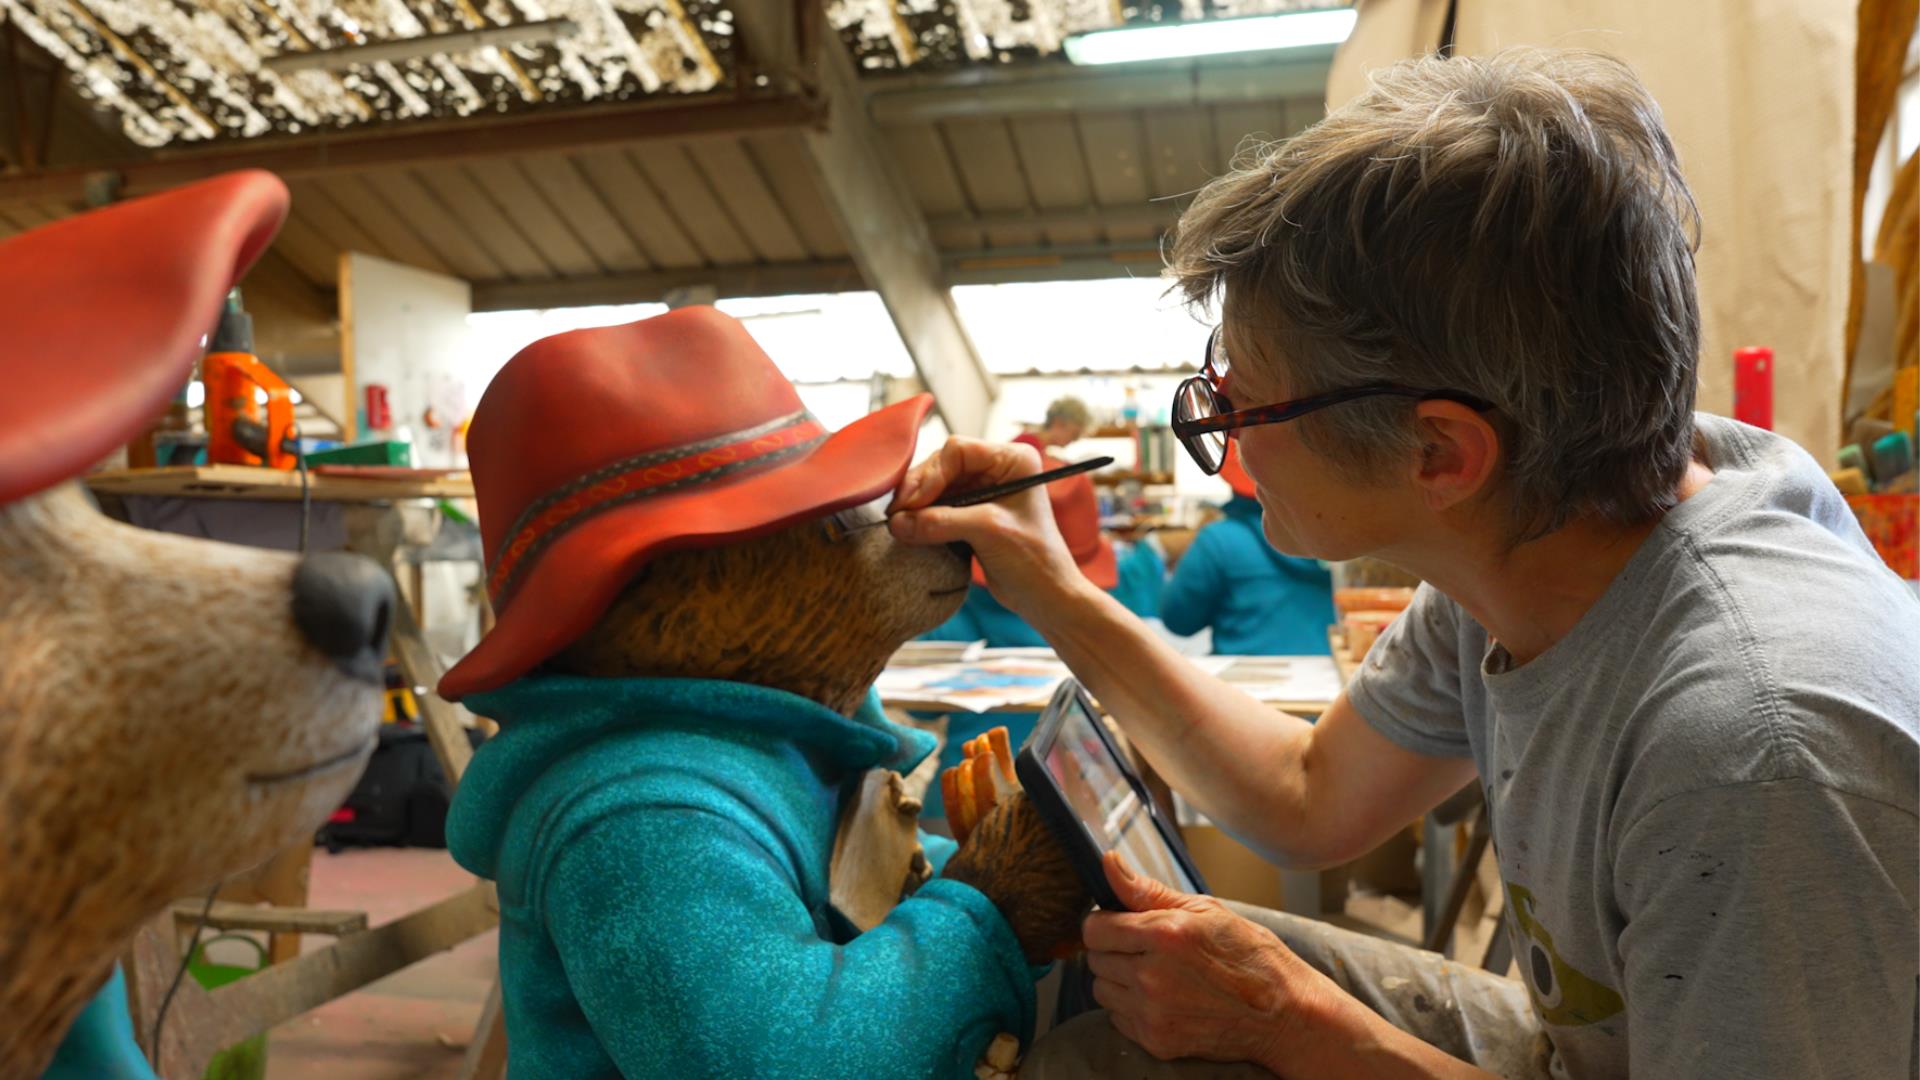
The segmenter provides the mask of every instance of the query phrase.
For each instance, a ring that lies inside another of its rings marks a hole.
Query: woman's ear
[[[1431,400],[1416,405],[1416,424],[1422,447],[1413,479],[1430,509],[1437,512],[1470,502],[1488,490],[1498,469],[1502,452],[1500,434],[1482,414],[1468,406],[1453,401]]]

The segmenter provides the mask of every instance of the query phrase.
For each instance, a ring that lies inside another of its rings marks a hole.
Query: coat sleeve
[[[1178,635],[1192,635],[1212,624],[1217,611],[1220,595],[1226,584],[1214,537],[1208,534],[1215,527],[1209,526],[1196,536],[1189,549],[1177,563],[1174,572],[1160,597],[1160,617],[1169,630]]]
[[[567,980],[601,1044],[627,1077],[968,1077],[988,1042],[1003,1030],[1028,1039],[1033,1022],[1032,974],[1003,918],[983,894],[957,882],[937,878],[901,904],[880,925],[841,946],[826,940],[797,890],[793,869],[750,826],[709,809],[642,807],[602,817],[575,831],[557,849],[539,888],[545,925],[560,954]]]

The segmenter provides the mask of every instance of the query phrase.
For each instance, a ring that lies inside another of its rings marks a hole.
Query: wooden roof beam
[[[819,18],[817,6],[797,7],[812,16],[797,16],[790,42],[805,43],[801,56],[815,92],[827,108],[827,125],[796,134],[860,274],[879,293],[921,378],[935,396],[936,408],[950,431],[965,435],[982,435],[998,386],[981,360],[955,309],[939,254],[925,220],[870,117],[854,67],[838,35],[830,32]],[[784,61],[780,38],[762,39],[758,27],[782,27],[781,13],[795,13],[794,0],[741,0],[735,4],[737,31],[745,34],[752,55]]]
[[[945,228],[994,229],[1013,227],[1040,230],[1058,228],[1125,228],[1145,226],[1163,229],[1171,228],[1178,219],[1186,201],[1183,196],[1178,202],[1172,199],[1158,199],[1135,205],[1091,206],[1084,208],[1067,208],[953,213],[933,216],[928,219],[929,226],[936,229]]]
[[[664,302],[709,288],[717,299],[729,299],[867,290],[872,287],[851,258],[830,260],[682,269],[530,281],[476,282],[473,287],[473,310],[480,312]],[[1157,277],[1162,267],[1160,251],[1151,242],[1047,248],[1006,248],[944,253],[941,257],[942,279],[951,285]]]
[[[537,281],[476,282],[473,287],[472,304],[474,311],[492,311],[659,302],[686,290],[710,287],[720,299],[854,291],[868,288],[864,278],[851,260],[827,260],[814,262],[780,263],[613,274],[589,278],[565,278]]]
[[[690,103],[650,104],[533,112],[499,119],[397,124],[374,131],[238,143],[214,149],[164,152],[147,159],[85,167],[0,174],[0,205],[31,200],[85,201],[89,180],[104,175],[118,179],[118,194],[127,197],[151,193],[237,169],[261,167],[289,180],[385,166],[419,166],[448,161],[522,155],[709,135],[743,135],[812,128],[825,123],[825,103],[806,96],[751,98],[715,97]]]
[[[942,73],[875,76],[865,80],[874,121],[884,127],[980,116],[1007,117],[1038,113],[1088,112],[1269,102],[1279,99],[1323,99],[1333,49],[1316,47],[1291,51],[1286,59],[1251,61],[1235,58],[1082,68],[1064,64],[982,65]]]

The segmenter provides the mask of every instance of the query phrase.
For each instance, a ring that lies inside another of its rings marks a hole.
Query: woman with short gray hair
[[[1162,775],[1203,812],[1280,864],[1305,869],[1351,861],[1468,784],[1485,797],[1520,983],[1300,919],[1178,893],[1108,860],[1108,878],[1130,912],[1092,914],[1083,928],[1097,1011],[1042,1039],[1022,1075],[1237,1076],[1913,1076],[1920,1042],[1920,665],[1862,663],[1855,642],[1899,658],[1920,655],[1920,601],[1882,565],[1816,461],[1778,435],[1693,411],[1700,323],[1692,260],[1698,219],[1656,102],[1622,63],[1593,53],[1525,49],[1486,58],[1422,58],[1376,73],[1368,93],[1290,141],[1262,150],[1198,194],[1169,252],[1173,279],[1197,305],[1218,304],[1222,325],[1174,402],[1174,429],[1204,470],[1217,471],[1230,437],[1257,486],[1267,540],[1286,554],[1327,559],[1379,556],[1427,582],[1317,725],[1277,714],[1195,668],[1073,571],[1038,494],[971,509],[931,507],[939,493],[1031,473],[1027,452],[957,438],[904,479],[891,523],[902,540],[972,545],[997,596],[1037,628]]]

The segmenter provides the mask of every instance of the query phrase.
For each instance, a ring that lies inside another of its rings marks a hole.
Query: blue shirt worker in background
[[[1184,637],[1212,627],[1212,652],[1223,655],[1315,655],[1328,653],[1327,628],[1335,620],[1330,572],[1318,560],[1284,555],[1267,543],[1255,487],[1230,446],[1220,474],[1234,492],[1223,508],[1225,518],[1201,529],[1177,565],[1161,597],[1159,615],[1169,630]]]

